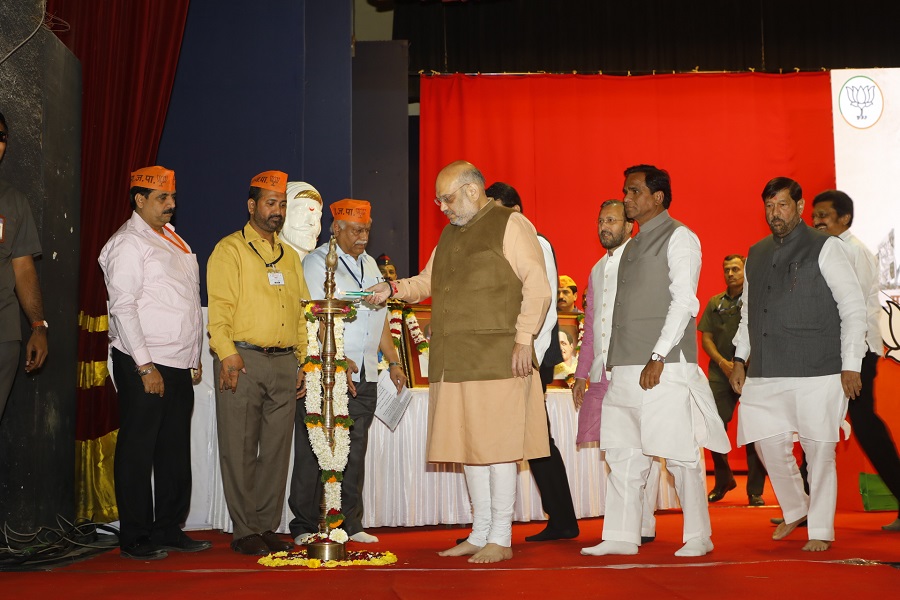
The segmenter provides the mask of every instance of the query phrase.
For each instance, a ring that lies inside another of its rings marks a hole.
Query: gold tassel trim
[[[76,514],[77,518],[103,523],[113,522],[119,518],[116,502],[114,483],[114,460],[118,429],[96,439],[76,442],[76,470],[75,474],[76,496]]]
[[[77,386],[81,389],[89,389],[95,387],[101,387],[105,385],[106,380],[109,376],[108,363],[105,361],[84,362],[79,360],[78,367]]]

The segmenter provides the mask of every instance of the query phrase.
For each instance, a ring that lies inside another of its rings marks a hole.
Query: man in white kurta
[[[880,327],[880,321],[884,311],[881,307],[877,259],[861,240],[850,231],[854,215],[854,202],[846,193],[838,190],[827,190],[817,195],[813,201],[813,223],[816,228],[838,237],[844,242],[865,299],[867,312],[866,353],[862,361],[861,374],[862,388],[859,396],[848,404],[848,412],[856,439],[887,487],[894,496],[900,498],[900,458],[890,431],[875,409],[874,385],[884,348]],[[881,527],[886,531],[900,531],[900,514],[894,521]]]
[[[730,447],[709,393],[698,395],[701,378],[697,362],[695,317],[699,309],[696,292],[701,260],[700,245],[695,234],[669,216],[667,209],[671,202],[669,173],[648,165],[639,165],[625,170],[624,201],[626,216],[638,222],[640,231],[621,254],[608,360],[613,375],[601,411],[600,444],[610,468],[602,543],[581,552],[590,555],[637,554],[641,536],[641,498],[654,455],[665,459],[673,475],[684,514],[683,546],[675,556],[702,556],[713,549],[700,444],[715,448]],[[700,424],[704,419],[718,421],[718,429]]]
[[[837,484],[835,449],[848,398],[855,398],[861,389],[860,366],[865,351],[866,309],[861,291],[842,241],[803,224],[801,217],[804,205],[801,186],[791,179],[780,177],[770,180],[763,191],[766,219],[773,234],[751,247],[745,270],[744,301],[739,328],[735,340],[735,365],[729,381],[741,398],[738,425],[738,444],[755,443],[783,512],[784,521],[774,531],[773,539],[781,540],[807,519],[809,540],[804,551],[826,551],[833,542]],[[798,436],[807,457],[810,492],[807,497],[793,453],[794,436]]]
[[[592,267],[585,297],[585,312],[584,331],[573,390],[573,401],[578,411],[578,444],[599,441],[600,414],[603,396],[606,392],[611,375],[606,368],[611,334],[619,264],[624,250],[632,237],[633,221],[626,218],[624,204],[618,200],[608,200],[602,203],[598,219],[598,234],[602,247],[608,252]],[[658,495],[660,464],[658,459],[654,459],[645,486],[642,506],[641,544],[655,541],[655,509]]]
[[[468,556],[471,563],[491,563],[512,558],[511,531],[516,479],[516,461],[549,455],[547,422],[533,345],[552,297],[535,229],[523,215],[497,205],[485,196],[483,175],[471,164],[460,160],[445,167],[437,176],[435,201],[450,221],[425,269],[418,276],[372,286],[374,304],[382,303],[391,295],[413,303],[432,296],[432,333],[429,366],[430,395],[427,458],[430,462],[462,462],[473,507],[473,530],[467,540],[439,554],[443,556]],[[483,297],[495,299],[495,311],[483,310]]]

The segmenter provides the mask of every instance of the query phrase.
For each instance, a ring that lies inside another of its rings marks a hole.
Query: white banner
[[[900,232],[900,185],[895,185],[894,176],[900,174],[900,69],[850,69],[831,71],[836,184],[854,200],[854,218],[851,230],[859,238],[879,257],[881,288],[896,301],[900,300],[898,264],[900,256],[894,240],[896,233]],[[818,191],[810,190],[808,202]]]

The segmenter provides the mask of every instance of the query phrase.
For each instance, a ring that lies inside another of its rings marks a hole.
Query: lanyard
[[[364,265],[361,265],[361,278],[357,278],[357,277],[344,260],[343,257],[339,257],[340,262],[341,262],[351,275],[356,283],[358,284],[360,290],[363,290],[363,285],[362,280],[365,277],[364,272]]]
[[[283,258],[284,254],[284,250],[283,246],[279,245],[280,250],[280,254],[274,261],[270,262],[266,262],[264,258],[260,254],[252,244],[251,242],[248,242],[248,245],[257,255],[264,263],[267,268],[272,268]],[[244,234],[243,229],[241,232],[242,237],[246,237]]]
[[[174,231],[169,231],[174,237],[175,239],[171,238],[160,232],[154,229],[153,231],[158,235],[175,246],[179,249],[186,254],[190,254],[186,244]],[[163,227],[163,232],[165,232],[167,228]]]

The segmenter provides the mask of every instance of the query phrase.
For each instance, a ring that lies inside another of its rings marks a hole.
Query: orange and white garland
[[[402,311],[404,317],[413,343],[416,347],[420,354],[427,354],[429,351],[429,343],[423,334],[419,325],[417,317],[411,309],[407,308]]]
[[[337,365],[333,390],[332,411],[334,415],[333,451],[327,440],[324,424],[321,350],[318,338],[319,328],[312,303],[306,307],[307,341],[307,358],[303,365],[305,373],[307,390],[305,399],[306,423],[309,441],[318,460],[324,484],[324,497],[326,508],[326,522],[329,528],[329,538],[336,542],[346,542],[347,533],[339,527],[345,518],[341,512],[341,485],[342,475],[348,460],[350,443],[349,430],[353,421],[349,418],[348,387],[346,377],[347,364],[344,352],[343,323],[345,316],[334,316],[334,335],[336,347],[335,361]]]
[[[402,310],[399,308],[390,308],[389,326],[394,346],[399,349],[402,343],[402,327],[403,319]]]

